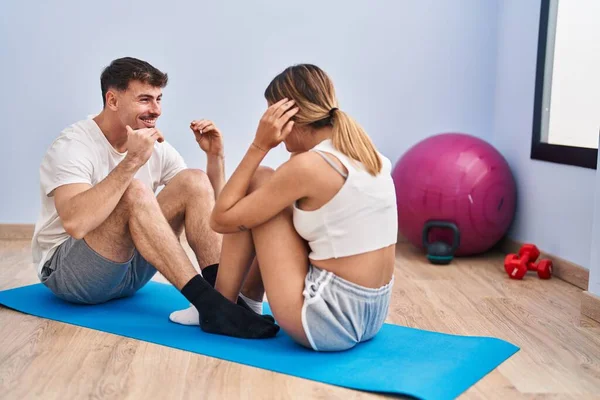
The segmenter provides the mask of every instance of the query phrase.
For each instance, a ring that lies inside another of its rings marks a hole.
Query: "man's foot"
[[[188,308],[172,312],[169,316],[169,318],[172,322],[184,325],[199,326],[199,314],[197,309],[191,303]],[[237,304],[255,313],[274,323],[274,319],[271,315],[262,315],[262,302],[258,302],[251,299],[246,303],[241,293],[237,303]]]
[[[172,322],[183,325],[194,326],[199,326],[199,315],[198,311],[194,306],[190,304],[188,308],[172,312],[169,316],[169,318]]]
[[[217,291],[204,279],[200,275],[196,275],[182,288],[181,292],[194,306],[198,310],[199,316],[199,324],[202,330],[206,332],[241,338],[267,338],[274,337],[278,332],[280,328],[271,321],[228,300]]]
[[[264,317],[231,302],[223,297],[224,302],[214,302],[218,305],[214,309],[205,310],[200,315],[200,326],[202,330],[206,332],[244,338],[270,338],[275,336],[280,330],[279,326]]]
[[[271,315],[262,315],[262,302],[258,302],[250,299],[240,294],[238,297],[237,304],[248,310],[252,311],[259,315],[261,315],[268,320],[274,322],[274,319]],[[202,277],[213,287],[215,287],[219,264],[213,264],[206,267],[202,270]],[[182,313],[185,311],[185,314],[179,314],[173,317],[178,320],[189,321],[194,321],[199,319],[192,314],[185,310],[177,311],[176,313]]]

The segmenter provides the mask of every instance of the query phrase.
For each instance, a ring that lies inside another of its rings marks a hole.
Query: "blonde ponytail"
[[[382,170],[382,162],[370,138],[358,123],[343,111],[336,109],[332,112],[333,128],[333,136],[332,141],[335,148],[344,154],[362,163],[371,175],[376,175]]]

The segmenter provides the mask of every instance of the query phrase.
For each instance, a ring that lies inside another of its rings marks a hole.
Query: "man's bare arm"
[[[62,221],[64,228],[68,234],[76,239],[80,239],[84,237],[103,223],[115,209],[123,194],[130,184],[139,167],[125,159],[103,180],[93,187],[88,184],[70,184],[58,187],[54,192],[56,209]]]
[[[207,175],[212,186],[214,191],[215,199],[217,199],[221,192],[225,184],[225,177],[224,156],[219,156],[207,155]]]
[[[154,142],[163,140],[162,134],[154,128],[134,131],[128,126],[128,155],[103,180],[93,187],[88,184],[70,184],[58,187],[54,190],[55,205],[64,227],[68,234],[77,239],[81,239],[102,224],[112,213],[140,167],[145,164],[152,154]]]
[[[220,131],[211,120],[203,119],[191,121],[190,127],[195,136],[196,140],[200,147],[207,154],[207,165],[206,172],[214,191],[215,199],[218,198],[225,184],[224,151],[223,139]]]

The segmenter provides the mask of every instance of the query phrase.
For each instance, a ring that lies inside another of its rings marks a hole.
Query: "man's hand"
[[[207,154],[207,165],[206,172],[214,191],[215,198],[218,197],[225,183],[224,150],[223,138],[220,131],[212,121],[204,119],[199,120],[195,120],[190,123],[190,128],[194,134],[197,142],[202,150]]]
[[[209,156],[223,156],[224,150],[223,138],[220,131],[212,121],[204,119],[199,120],[195,120],[191,122],[190,127],[194,134],[197,142],[202,150]]]
[[[160,143],[164,141],[164,138],[161,132],[155,128],[145,128],[137,130],[133,130],[130,126],[127,126],[128,139],[127,144],[128,152],[127,156],[133,163],[139,167],[145,164],[152,155],[154,143],[157,141]]]

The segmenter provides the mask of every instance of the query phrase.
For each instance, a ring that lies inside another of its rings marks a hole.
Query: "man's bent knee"
[[[129,209],[156,201],[156,197],[151,188],[150,188],[141,181],[134,178],[124,193],[121,200]]]
[[[188,196],[192,196],[196,197],[201,196],[203,197],[214,198],[214,191],[211,183],[206,173],[199,169],[187,169],[180,172],[169,184],[177,187],[179,192]]]

